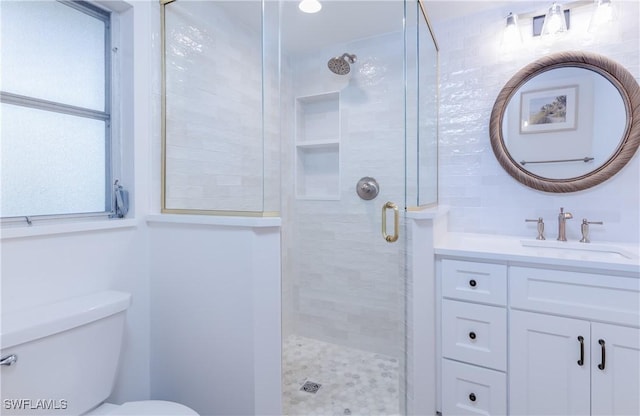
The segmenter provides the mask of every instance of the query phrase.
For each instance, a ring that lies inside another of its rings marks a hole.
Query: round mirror
[[[532,188],[549,192],[572,192],[592,187],[608,179],[616,173],[632,158],[640,143],[640,88],[632,75],[621,65],[603,56],[582,52],[565,52],[544,57],[526,66],[510,79],[499,94],[492,111],[490,123],[490,137],[493,150],[500,164],[515,179]]]

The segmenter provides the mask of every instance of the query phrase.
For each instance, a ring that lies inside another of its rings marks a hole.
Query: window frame
[[[114,166],[114,142],[118,140],[114,136],[114,124],[119,123],[114,115],[113,110],[118,104],[113,102],[113,86],[119,81],[114,77],[117,73],[112,70],[115,59],[111,56],[118,48],[112,48],[112,29],[113,19],[117,17],[113,12],[102,8],[83,0],[56,0],[57,2],[72,8],[104,23],[104,91],[105,99],[103,111],[82,107],[6,92],[0,90],[0,103],[31,108],[44,111],[103,121],[105,125],[105,180],[104,211],[92,212],[78,212],[74,213],[29,215],[0,217],[1,225],[23,223],[30,226],[33,221],[52,221],[68,219],[88,219],[92,217],[101,218],[107,217],[111,218],[114,213],[114,202],[113,185],[116,174]]]

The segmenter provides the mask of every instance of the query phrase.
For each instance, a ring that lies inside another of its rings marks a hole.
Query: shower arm
[[[339,58],[342,59],[348,58],[348,61],[352,64],[356,62],[356,55],[347,53],[345,53]]]

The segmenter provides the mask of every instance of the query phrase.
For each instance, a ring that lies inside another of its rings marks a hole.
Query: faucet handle
[[[539,219],[525,219],[525,222],[537,222],[537,226],[538,236],[535,238],[538,240],[545,240],[544,233],[544,222],[542,217],[537,218]]]
[[[564,211],[564,207],[560,207],[560,211],[559,216],[564,218],[565,219],[572,219],[573,217],[573,216],[570,212],[566,212]]]
[[[582,243],[590,243],[589,234],[589,224],[603,225],[603,221],[589,221],[585,218],[582,222],[581,227],[582,237],[579,241]]]

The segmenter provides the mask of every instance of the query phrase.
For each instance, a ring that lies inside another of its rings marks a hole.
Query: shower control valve
[[[370,177],[362,177],[358,182],[356,186],[356,191],[359,197],[364,200],[371,200],[377,197],[379,190],[379,186],[377,182],[374,178]]]

